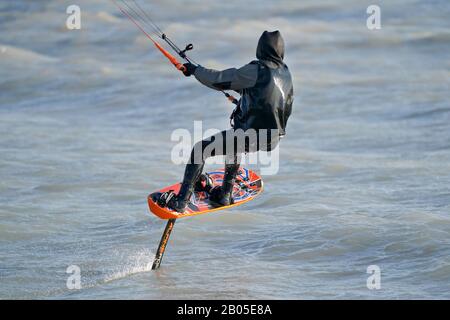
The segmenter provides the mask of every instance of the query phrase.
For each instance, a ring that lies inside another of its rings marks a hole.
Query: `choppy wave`
[[[364,6],[358,1],[263,1],[257,0],[183,4],[177,0],[144,2],[156,20],[179,46],[193,42],[192,58],[205,66],[215,68],[239,67],[254,59],[258,36],[266,29],[280,29],[286,41],[286,61],[293,75],[296,97],[286,135],[280,144],[279,173],[263,177],[265,189],[260,197],[238,208],[177,221],[160,270],[151,272],[151,264],[165,223],[149,213],[145,197],[152,191],[182,178],[184,166],[171,163],[172,131],[181,128],[192,130],[194,120],[203,120],[203,128],[227,128],[231,107],[223,97],[177,72],[109,1],[80,0],[83,30],[66,30],[61,1],[0,1],[0,178],[0,242],[2,252],[0,298],[75,299],[126,298],[174,299],[259,298],[355,298],[360,299],[449,298],[450,162],[449,63],[448,1],[397,1],[382,4],[382,30],[367,31]],[[367,265],[378,264],[382,272],[382,289],[375,293],[366,288]],[[66,267],[75,264],[81,267],[82,290],[67,290]]]
[[[24,49],[16,47],[5,45],[0,44],[0,55],[2,62],[7,62],[5,61],[16,63],[50,63],[54,62],[59,61],[59,59],[46,55],[35,52],[31,50]]]
[[[406,42],[417,45],[433,45],[437,44],[440,45],[447,46],[450,41],[450,32],[439,32],[435,33],[431,32],[421,32],[419,33],[415,33],[408,37],[407,38]]]

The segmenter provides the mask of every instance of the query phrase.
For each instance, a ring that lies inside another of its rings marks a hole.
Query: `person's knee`
[[[191,152],[191,156],[190,159],[191,163],[196,164],[201,164],[204,162],[203,155],[203,145],[202,141],[200,141],[195,144]]]

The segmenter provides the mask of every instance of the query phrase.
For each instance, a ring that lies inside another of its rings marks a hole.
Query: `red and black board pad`
[[[240,167],[233,190],[234,205],[218,207],[211,204],[208,198],[208,192],[194,192],[184,213],[179,213],[166,207],[161,207],[157,204],[157,200],[160,194],[172,190],[176,194],[178,193],[181,185],[181,183],[175,184],[164,188],[153,193],[148,196],[148,203],[151,212],[162,219],[175,219],[231,208],[247,202],[251,200],[263,191],[263,183],[261,177],[253,171]],[[224,169],[213,171],[208,173],[212,180],[214,186],[219,186],[222,184],[224,173]]]

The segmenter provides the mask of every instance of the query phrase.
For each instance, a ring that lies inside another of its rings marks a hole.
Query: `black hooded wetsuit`
[[[199,66],[193,75],[203,84],[217,90],[233,90],[241,94],[239,105],[233,113],[233,128],[200,142],[195,146],[191,155],[191,163],[202,164],[208,156],[226,155],[228,159],[235,159],[235,155],[245,152],[254,152],[259,150],[268,151],[276,147],[280,136],[284,136],[287,122],[292,110],[293,96],[293,88],[291,76],[287,66],[283,63],[284,53],[284,42],[279,31],[271,32],[265,31],[259,39],[256,55],[257,59],[239,69],[232,68],[222,71],[207,69]],[[266,144],[259,141],[255,144],[249,144],[247,140],[245,145],[234,145],[233,150],[227,150],[227,135],[231,136],[230,132],[237,129],[247,130],[254,129],[257,133],[261,129],[277,131],[271,137],[268,133]],[[219,138],[224,142],[219,154],[216,149],[210,154],[206,153],[202,158],[198,157],[212,141]],[[195,148],[201,148],[202,152],[194,152]]]
[[[191,154],[190,162],[186,167],[183,183],[179,195],[182,195],[190,190],[202,171],[204,162],[209,156],[226,155],[226,161],[224,182],[234,181],[239,165],[240,155],[245,152],[254,152],[259,150],[270,151],[278,145],[279,138],[285,135],[286,124],[291,113],[293,100],[293,88],[291,76],[288,67],[283,63],[284,53],[284,42],[279,31],[271,32],[265,31],[259,39],[256,56],[258,59],[238,69],[234,68],[219,71],[198,66],[193,74],[199,82],[215,90],[234,90],[242,96],[232,116],[233,128],[222,132],[195,144]],[[250,132],[252,128],[257,135],[256,143],[254,140],[244,139],[245,143],[237,143],[235,136],[236,132]],[[212,142],[222,144],[221,148],[211,148]],[[266,135],[261,129],[269,130]],[[261,142],[260,136],[265,138]]]

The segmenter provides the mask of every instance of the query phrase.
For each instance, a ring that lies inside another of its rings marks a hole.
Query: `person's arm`
[[[255,64],[248,64],[238,69],[234,68],[227,69],[222,71],[218,71],[213,69],[209,69],[199,66],[196,69],[194,75],[199,82],[208,87],[217,90],[230,90],[239,91],[243,89],[253,87],[256,83],[258,75],[258,66]]]

